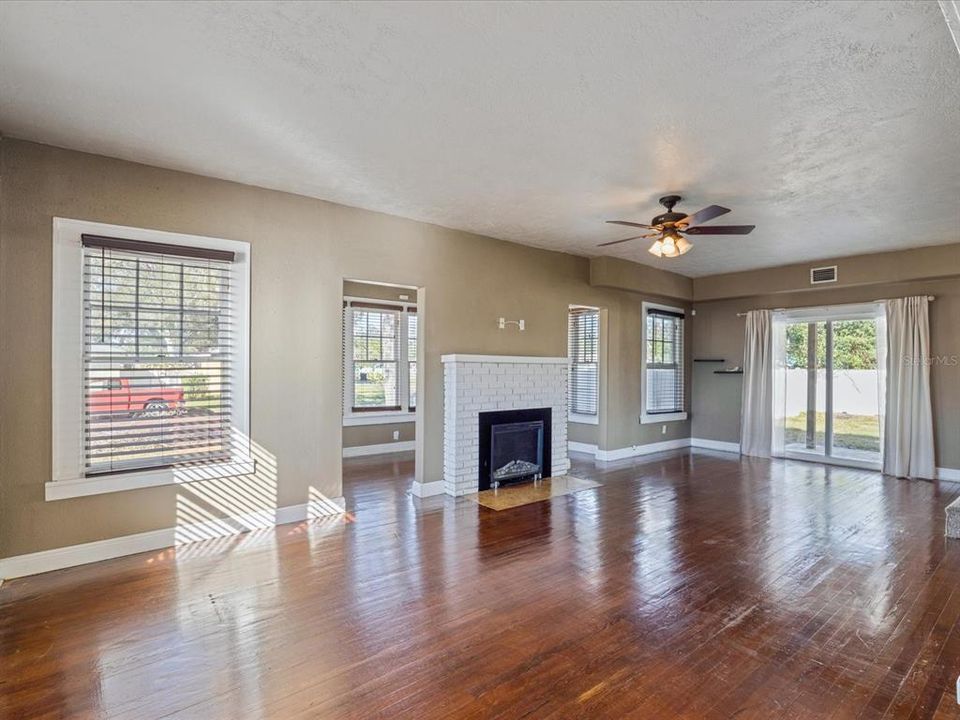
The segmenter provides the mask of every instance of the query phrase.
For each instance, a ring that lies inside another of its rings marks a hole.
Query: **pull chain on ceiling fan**
[[[655,232],[599,244],[604,247],[644,238],[657,238],[648,251],[659,257],[677,257],[689,251],[694,246],[683,236],[712,234],[729,235],[747,235],[756,227],[753,225],[729,226],[712,226],[700,227],[703,223],[730,212],[730,209],[715,205],[708,206],[691,215],[673,211],[673,207],[682,199],[680,195],[668,195],[658,200],[668,211],[653,218],[649,224],[645,224],[626,221],[610,220],[607,223],[651,230]]]

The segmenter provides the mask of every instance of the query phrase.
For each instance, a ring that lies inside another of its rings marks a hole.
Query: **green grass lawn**
[[[878,416],[868,416],[839,414],[834,416],[834,447],[880,452],[880,432]],[[806,413],[801,413],[786,419],[785,440],[787,444],[806,442]],[[824,442],[825,413],[817,413],[816,428],[816,444],[822,446]]]
[[[355,405],[358,407],[376,407],[385,405],[385,389],[383,383],[370,382],[368,383],[357,383],[355,386]]]

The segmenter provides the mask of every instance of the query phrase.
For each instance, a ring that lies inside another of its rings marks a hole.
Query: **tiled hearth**
[[[459,496],[477,492],[479,475],[479,413],[488,411],[551,408],[551,476],[565,476],[570,466],[567,450],[567,393],[568,362],[566,357],[500,356],[454,354],[441,356],[444,367],[444,490],[448,495]]]

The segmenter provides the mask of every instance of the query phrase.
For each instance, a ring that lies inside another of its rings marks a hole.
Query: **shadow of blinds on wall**
[[[188,463],[231,459],[231,426],[235,387],[232,363],[237,325],[232,298],[233,252],[83,234],[83,323],[84,469],[86,476],[173,466]]]
[[[573,415],[598,416],[598,390],[599,368],[598,356],[599,312],[596,308],[570,307],[568,317],[568,357],[570,362],[569,383],[569,412]]]

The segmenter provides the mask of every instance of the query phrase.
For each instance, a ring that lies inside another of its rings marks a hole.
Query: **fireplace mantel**
[[[565,357],[518,356],[508,355],[486,355],[464,354],[449,354],[441,356],[441,363],[508,363],[539,364],[556,364],[567,365],[570,361]]]

